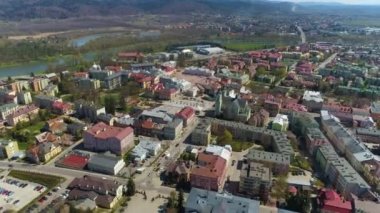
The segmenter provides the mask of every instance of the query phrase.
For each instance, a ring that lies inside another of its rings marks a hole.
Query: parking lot
[[[4,212],[6,210],[13,210],[17,211],[21,210],[24,206],[28,204],[37,197],[41,195],[47,188],[43,186],[35,183],[17,179],[12,177],[2,177],[0,181],[0,212]]]

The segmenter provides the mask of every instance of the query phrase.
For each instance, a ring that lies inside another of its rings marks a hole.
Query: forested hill
[[[100,16],[123,15],[147,13],[156,14],[174,14],[178,15],[187,13],[202,12],[208,14],[218,13],[227,15],[248,14],[254,14],[287,12],[291,11],[292,4],[283,2],[270,2],[262,0],[249,1],[245,0],[0,0],[0,20],[16,20],[42,18],[48,18],[61,19],[73,17],[94,16]]]

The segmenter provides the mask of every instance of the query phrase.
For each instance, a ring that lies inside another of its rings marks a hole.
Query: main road
[[[301,38],[302,45],[304,43],[306,43],[306,36],[303,30],[300,26],[297,25],[296,27],[300,34]]]
[[[323,69],[336,58],[337,54],[338,53],[335,53],[332,55],[323,62],[320,64],[318,66],[315,70],[315,72],[317,72],[321,69]]]

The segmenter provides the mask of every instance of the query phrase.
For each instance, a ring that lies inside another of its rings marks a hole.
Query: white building
[[[156,156],[159,152],[161,149],[161,143],[158,141],[152,140],[149,138],[144,137],[140,137],[139,140],[140,141],[138,145],[133,149],[131,155],[134,161],[136,162],[140,162],[146,159],[147,157],[152,156]]]
[[[309,111],[318,111],[322,109],[323,104],[323,100],[322,96],[320,92],[312,91],[305,91],[303,97],[303,104],[307,107]]]
[[[289,124],[288,116],[286,115],[281,114],[277,114],[277,115],[274,119],[272,125],[272,129],[275,130],[284,132],[287,131]]]
[[[214,76],[215,72],[209,69],[205,68],[190,66],[192,67],[189,67],[185,68],[184,72],[182,73],[190,75],[205,76],[207,77]]]
[[[232,152],[232,151],[229,146],[224,147],[215,145],[210,145],[206,147],[205,153],[216,155],[221,157],[227,161],[228,162],[231,156]]]
[[[89,160],[87,166],[89,170],[106,174],[115,175],[117,174],[124,168],[125,164],[124,160],[115,156],[106,155],[102,154],[94,154]]]

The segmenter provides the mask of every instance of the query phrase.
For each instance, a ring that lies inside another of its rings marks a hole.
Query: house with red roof
[[[118,59],[121,61],[133,62],[137,62],[142,59],[143,59],[144,55],[140,52],[122,52],[118,53]]]
[[[99,122],[84,133],[84,148],[92,151],[103,152],[109,151],[113,153],[118,155],[122,155],[126,153],[130,149],[134,146],[134,130],[130,127],[125,128],[110,126],[102,122]]]
[[[317,202],[320,208],[322,213],[351,213],[353,209],[351,201],[347,201],[343,198],[337,194],[337,192],[332,189],[322,189],[319,193],[318,195]]]
[[[54,101],[54,102],[52,106],[52,112],[60,115],[64,115],[71,114],[72,112],[72,105],[68,103],[66,103],[59,101]]]
[[[223,187],[225,179],[227,164],[227,160],[217,155],[203,153],[199,153],[197,160],[197,165],[191,169],[190,180],[191,186],[193,187],[216,191],[217,191]]]
[[[165,89],[164,89],[160,91],[159,92],[159,99],[164,100],[172,100],[179,94],[179,90],[178,90],[174,88],[167,88]]]
[[[195,110],[191,107],[185,107],[179,111],[176,115],[179,118],[183,120],[183,124],[185,127],[192,123],[195,119]]]
[[[313,66],[310,62],[304,61],[302,61],[298,63],[296,67],[296,71],[298,74],[305,75],[312,75],[313,73]]]

